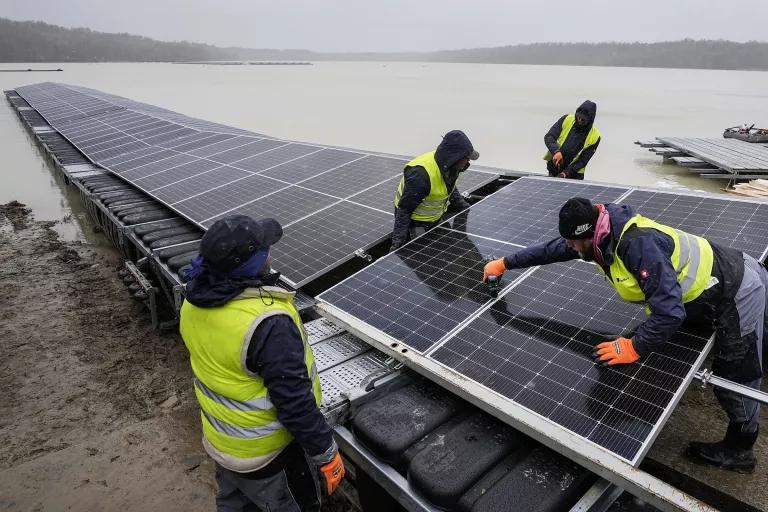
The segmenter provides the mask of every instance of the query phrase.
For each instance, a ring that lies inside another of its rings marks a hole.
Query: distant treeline
[[[189,42],[163,42],[140,36],[98,32],[83,28],[71,29],[39,22],[17,21],[0,18],[0,62],[160,62],[253,60],[350,61],[423,61],[448,62],[612,66],[682,68],[768,70],[768,42],[737,43],[728,41],[692,40],[652,43],[541,43],[524,45],[429,52],[373,53],[323,53],[304,50],[291,50],[228,48]]]

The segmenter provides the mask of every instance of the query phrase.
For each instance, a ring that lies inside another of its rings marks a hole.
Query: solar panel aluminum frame
[[[638,497],[665,511],[711,511],[715,510],[672,486],[642,471],[633,463],[575,434],[566,428],[548,420],[543,421],[541,416],[492,391],[475,381],[464,376],[429,357],[401,346],[399,342],[364,322],[329,304],[321,301],[315,306],[320,312],[358,337],[422,375],[492,415]],[[681,389],[687,388],[696,370],[703,362],[714,341],[711,337]],[[515,284],[526,280],[522,276],[505,288],[503,295],[514,289]],[[663,421],[667,419],[677,403],[676,399],[667,409]]]

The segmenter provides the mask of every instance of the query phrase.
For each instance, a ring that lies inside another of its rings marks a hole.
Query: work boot
[[[743,423],[730,423],[724,440],[715,443],[691,442],[687,448],[686,455],[694,461],[707,464],[734,471],[750,473],[754,471],[756,461],[752,447],[757,439],[759,430],[752,432],[741,432]]]

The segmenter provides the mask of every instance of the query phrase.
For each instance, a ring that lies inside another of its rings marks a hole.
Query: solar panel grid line
[[[205,174],[211,173],[223,168],[230,168],[232,167],[222,164],[218,164],[218,166],[211,169],[206,170],[199,173],[184,177],[163,185],[153,190],[156,191],[165,188],[177,185],[181,182],[191,180]],[[236,169],[238,171],[247,175],[241,177],[244,178],[249,175],[253,175],[253,173],[247,173],[247,171]]]
[[[298,268],[291,277],[286,279],[293,287],[299,287],[326,273],[329,268],[333,268],[356,257],[356,250],[366,250],[385,239],[389,234],[390,230],[388,226],[392,216],[370,208],[363,208],[341,201],[328,208],[321,209],[314,215],[307,217],[301,221],[289,223],[285,230],[282,245],[275,244],[275,258],[288,264],[286,268]],[[328,225],[334,225],[335,231],[323,230]]]
[[[188,151],[195,156],[207,156],[203,153],[206,153],[212,149],[216,150],[212,154],[243,146],[253,141],[252,137],[246,137],[242,135],[237,135],[230,138],[212,143],[212,144]]]
[[[293,186],[289,186],[259,198],[230,212],[212,218],[202,223],[204,227],[208,227],[217,220],[227,215],[241,214],[250,216],[254,218],[275,217],[283,226],[305,215],[307,211],[317,211],[321,208],[337,202],[337,199],[309,189],[304,189]]]
[[[94,160],[98,160],[109,157],[129,153],[137,149],[143,148],[147,146],[145,143],[137,142],[132,142],[121,146],[118,148],[106,148],[92,153],[91,156]]]
[[[192,134],[200,133],[187,127],[179,127],[178,129],[162,132],[154,136],[146,137],[142,137],[142,141],[148,144],[155,145],[166,142],[175,140],[184,136]]]
[[[162,145],[176,151],[185,152],[191,154],[192,150],[208,147],[218,142],[223,142],[235,138],[234,135],[219,134],[194,130],[191,136],[187,136],[157,143],[157,145]]]
[[[554,393],[544,393],[534,388],[526,388],[526,382],[514,381],[514,376],[529,371],[527,367],[518,364],[512,359],[504,359],[502,365],[506,364],[517,367],[519,373],[512,372],[498,373],[499,367],[492,368],[477,362],[478,358],[464,357],[466,361],[474,365],[481,367],[483,372],[498,378],[509,380],[514,387],[521,388],[510,398],[514,401],[523,393],[532,393],[538,396],[540,400],[557,402],[555,408],[560,407],[566,408],[570,416],[584,418],[579,420],[582,425],[587,427],[587,432],[582,433],[584,437],[589,438],[609,414],[619,396],[615,397],[613,402],[609,404],[601,402],[579,390],[580,384],[589,378],[584,375],[575,374],[569,383],[570,389],[564,396],[562,401],[551,400]],[[565,402],[568,393],[576,394],[578,400],[593,402],[592,407],[604,409],[602,415],[596,422],[591,418],[586,416],[579,410]],[[631,411],[626,414],[641,423],[640,429],[647,434],[654,425],[645,418],[640,417],[642,413],[636,417]],[[556,380],[546,375],[535,373],[536,377],[548,381],[550,386],[563,388],[562,380]],[[646,401],[641,398],[636,399],[646,403],[648,407],[656,409],[659,416],[663,413],[663,409],[652,403]],[[643,443],[645,436],[635,435],[628,435],[633,439],[638,443]],[[627,434],[607,425],[610,429],[621,435]],[[478,352],[487,351],[485,348],[479,347]],[[564,367],[560,367],[564,373],[570,371]],[[495,389],[487,388],[491,392],[498,393]],[[541,415],[542,419],[549,420],[546,416]],[[581,433],[577,425],[576,433]],[[488,354],[495,357],[494,353],[488,352]],[[463,354],[455,353],[463,358]],[[445,367],[453,370],[452,366]],[[506,398],[510,397],[499,393]],[[556,413],[553,408],[552,413]],[[535,410],[531,411],[538,414]]]
[[[515,353],[522,352],[523,348],[527,348],[526,354],[528,358],[525,365],[520,368],[517,374],[525,374],[524,370],[529,372],[530,384],[540,381],[541,373],[542,369],[536,370],[537,366],[529,359],[532,357],[542,360],[542,354],[531,353],[531,344],[540,344],[548,350],[550,357],[546,360],[549,366],[567,346],[573,351],[576,342],[582,348],[576,349],[576,353],[582,353],[587,360],[583,364],[587,365],[587,368],[594,366],[590,356],[594,348],[592,344],[582,344],[576,337],[581,330],[577,331],[552,355],[551,347],[549,347],[533,337],[534,333],[540,337],[543,331],[548,331],[546,327],[546,321],[543,325],[527,324],[528,327],[517,326],[516,329],[527,337],[530,336],[528,340],[518,346],[516,352],[505,354],[506,359],[511,358]],[[454,345],[464,337],[474,343],[467,344],[471,351],[465,354],[460,352],[453,352],[470,362],[470,366],[475,366],[479,363],[477,358],[472,357],[482,345],[478,346],[479,340],[488,338],[488,342],[494,341],[494,350],[487,353],[491,356],[498,359],[497,352],[503,352],[500,348],[499,343],[504,343],[504,338],[498,335],[498,330],[490,334],[486,331],[490,330],[487,326],[479,331],[473,328],[475,322],[464,323],[464,328],[452,338],[449,341]],[[616,402],[623,395],[614,393],[615,397],[609,403],[605,404],[607,407],[603,412],[598,422],[594,424],[594,428],[588,432],[575,432],[588,438],[594,435],[598,428],[602,428],[602,420],[606,418],[608,414],[612,414],[614,417],[620,414],[631,415],[640,419],[646,423],[657,420],[662,416],[658,406],[654,405],[653,411],[649,412],[648,408],[639,408],[637,402],[628,407]],[[515,392],[507,397],[526,407],[533,408],[533,412],[538,412],[534,409],[538,406],[544,407],[549,413],[543,416],[549,416],[562,404],[561,400],[556,406],[551,396],[544,395],[539,401],[548,400],[549,402],[538,404],[526,403],[533,399],[530,395],[538,392],[519,386],[527,384],[527,382],[517,383],[517,388],[506,388],[511,389]],[[532,304],[539,300],[542,295],[549,293],[548,288],[554,287],[554,282],[548,285],[539,283],[538,285],[533,287],[533,293],[525,294],[527,300]],[[565,371],[573,372],[584,371],[584,368],[571,368],[557,364],[554,364],[555,369],[549,368],[553,373],[558,375],[562,379],[566,379]],[[602,371],[610,374],[619,375],[623,378],[628,380],[624,383],[624,388],[630,386],[635,378],[634,375],[623,375],[621,370],[612,368]],[[446,365],[446,360],[441,361],[440,358],[445,356],[446,351],[452,352],[452,346],[443,344],[441,348],[441,354],[435,355],[433,350],[431,354],[433,358]],[[536,275],[534,271],[518,279],[518,287]],[[447,366],[456,371],[462,372],[462,364],[452,360]],[[477,376],[476,374],[475,378],[479,378],[478,382],[483,386],[494,376]],[[485,370],[494,371],[502,366],[506,362],[495,360],[496,368],[485,366]],[[669,375],[676,380],[672,386],[675,390],[679,388],[682,383],[682,380],[673,375]],[[636,375],[644,371],[644,365],[648,364],[647,360],[635,367]],[[558,336],[564,336],[560,333],[555,331],[549,331],[551,333],[544,338],[551,339],[553,335]],[[577,390],[578,382],[571,382],[571,391]],[[589,386],[592,391],[599,382],[595,381]],[[508,369],[503,378],[508,378],[509,374],[515,373]],[[504,298],[500,295],[499,302],[496,302],[493,307],[498,306]],[[646,435],[650,433],[650,428],[641,429]],[[642,401],[647,402],[645,397],[639,395],[638,399]],[[552,317],[557,319],[557,311],[552,311]],[[695,370],[699,366],[691,366],[691,372]],[[600,435],[604,436],[608,435],[601,429]],[[520,397],[526,394],[526,400],[520,400]],[[506,296],[512,291],[501,292]],[[639,451],[642,447],[638,445],[634,447]],[[464,372],[470,379],[474,376]],[[583,376],[589,376],[585,373],[580,376],[579,382]],[[503,329],[506,324],[504,324],[498,329]],[[618,389],[624,394],[625,389]],[[604,388],[609,392],[612,388]],[[573,300],[571,295],[567,300]],[[554,307],[547,304],[547,308]],[[629,448],[624,446],[623,451]],[[526,325],[525,320],[521,324]],[[650,383],[642,383],[647,386]],[[563,395],[564,401],[567,395]],[[514,317],[509,317],[511,321]],[[533,371],[529,370],[533,366]],[[616,409],[621,412],[615,412]]]
[[[474,312],[450,331],[448,332],[440,339],[428,350],[424,352],[424,355],[429,356],[439,349],[450,339],[465,328],[477,318],[487,311],[496,301],[491,299],[487,304]],[[499,296],[503,296],[512,291],[515,287],[523,282],[525,277],[534,272],[537,267],[532,267],[525,270],[518,276],[499,291]],[[496,242],[498,240],[489,239],[487,240]]]
[[[86,152],[96,153],[105,149],[117,149],[132,143],[139,142],[146,146],[149,145],[142,141],[136,141],[124,136],[121,136],[116,138],[112,138],[95,143],[89,144],[84,144],[83,146]]]
[[[700,194],[677,195],[665,192],[636,188],[625,198],[625,202],[636,208],[637,212],[663,224],[669,224],[692,234],[705,237],[712,242],[739,249],[762,261],[768,253],[768,234],[760,234],[761,219],[768,215],[768,205],[738,199],[724,198]],[[696,212],[700,207],[704,211]]]
[[[301,159],[301,158],[317,153],[323,149],[319,149],[321,150],[313,151],[314,152],[307,154],[309,155],[303,155],[299,157],[295,158],[274,166],[272,167],[276,167],[279,165]],[[227,213],[239,207],[245,206],[251,202],[253,201],[249,201],[247,202],[242,204],[237,207],[233,208],[222,213]],[[204,219],[200,221],[201,224],[207,221],[216,216],[222,215],[220,214],[214,216]],[[272,179],[278,181],[283,181],[275,178],[269,177],[267,178]],[[237,169],[241,169],[235,165],[234,165],[229,164],[233,167]],[[228,185],[241,180],[236,180],[234,181],[227,184]],[[287,186],[289,186],[293,184],[286,182],[282,182],[287,184]],[[262,173],[255,173],[255,175],[262,175]],[[215,187],[215,188],[211,190],[214,190],[221,187]],[[224,186],[226,185],[221,185]],[[283,187],[286,188],[288,187]]]
[[[400,343],[416,351],[425,351],[479,307],[488,303],[490,297],[482,280],[482,259],[499,250],[500,244],[488,242],[463,233],[456,233],[437,227],[425,234],[412,240],[397,252],[380,258],[374,266],[367,267],[372,272],[359,272],[319,296],[320,300],[348,304],[359,317],[389,337],[400,338]],[[508,278],[513,279],[521,271],[510,271]],[[363,286],[370,287],[365,294],[358,290]],[[371,302],[369,309],[361,312]]]
[[[128,170],[122,173],[121,177],[127,178],[130,173],[131,176],[131,182],[135,184],[143,179],[171,170],[175,168],[189,163],[198,161],[198,159],[182,153],[176,153],[165,158],[159,160],[148,162],[148,163]],[[150,172],[143,174],[145,170]]]
[[[191,195],[196,194],[202,190],[207,190],[218,184],[223,179],[232,181],[237,178],[247,176],[244,172],[227,166],[223,166],[216,169],[215,175],[210,172],[203,173],[198,175],[193,178],[189,178],[176,182],[173,187],[163,187],[153,190],[151,193],[166,204],[169,204],[180,201]]]
[[[144,178],[137,180],[137,186],[141,182],[140,186],[153,193],[158,190],[173,183],[178,182],[184,179],[193,178],[208,172],[213,172],[224,167],[224,165],[211,162],[201,161],[194,161],[165,172],[156,174],[150,177]]]
[[[212,133],[207,132],[203,132],[195,130],[193,132],[173,140],[162,142],[155,144],[156,147],[163,148],[171,147],[191,142],[198,142],[206,140],[212,138],[217,135]]]

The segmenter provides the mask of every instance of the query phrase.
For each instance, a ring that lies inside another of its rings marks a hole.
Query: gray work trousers
[[[752,364],[762,368],[763,354],[763,336],[768,334],[768,312],[765,307],[768,303],[768,271],[751,256],[744,254],[744,277],[734,299],[738,323],[738,331],[734,332],[735,326],[730,329],[724,328],[717,328],[716,336],[731,335],[750,339],[754,345],[748,349],[746,357],[753,359]],[[759,403],[722,388],[714,388],[715,395],[728,416],[730,423],[741,423],[743,433],[753,432],[758,428],[759,416]],[[739,382],[749,387],[760,390],[762,378]],[[732,313],[729,318],[722,319],[721,323],[737,323]]]
[[[251,473],[237,473],[216,464],[216,480],[219,488],[216,498],[217,512],[315,512],[320,510],[320,502],[319,485],[314,468],[309,462],[303,452],[294,440],[278,457],[265,468]]]

